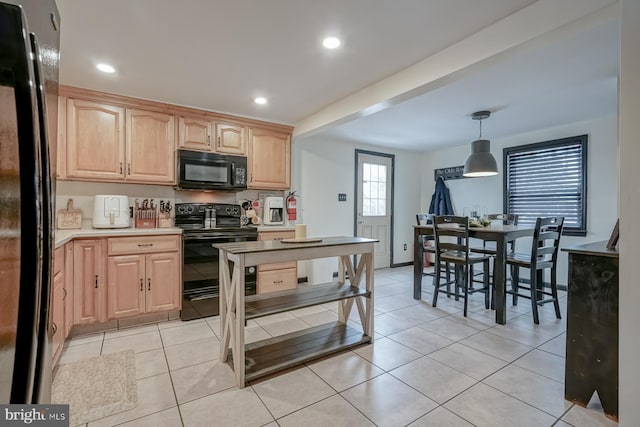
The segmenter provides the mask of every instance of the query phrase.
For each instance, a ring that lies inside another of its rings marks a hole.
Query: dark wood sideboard
[[[567,322],[565,381],[565,399],[585,407],[597,390],[606,417],[618,420],[618,328],[619,262],[617,249],[608,249],[606,240],[563,249],[569,256]]]

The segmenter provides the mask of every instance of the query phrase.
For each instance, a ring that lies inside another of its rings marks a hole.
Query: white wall
[[[293,160],[294,169],[292,189],[297,190],[300,195],[299,203],[301,215],[299,219],[307,225],[308,236],[354,235],[355,150],[360,149],[395,155],[394,208],[394,236],[392,265],[413,261],[413,226],[419,207],[421,186],[420,181],[420,154],[412,152],[386,149],[316,136],[312,138],[294,139]],[[338,193],[347,193],[347,202],[338,202]],[[407,250],[404,250],[403,244],[407,244]]]
[[[619,245],[620,265],[619,300],[619,420],[622,427],[637,426],[640,419],[640,407],[637,402],[640,391],[640,370],[637,363],[640,358],[640,342],[638,338],[638,326],[640,322],[640,311],[637,306],[640,299],[640,290],[637,265],[640,258],[640,228],[637,222],[640,209],[640,146],[639,142],[640,124],[638,117],[640,113],[640,51],[637,44],[640,39],[640,3],[636,0],[621,0],[621,56],[619,98],[620,166],[620,241]]]
[[[560,126],[500,139],[491,139],[491,151],[498,163],[499,175],[492,177],[451,180],[445,181],[451,192],[455,213],[462,215],[465,207],[476,207],[487,213],[503,212],[503,148],[584,134],[588,134],[588,162],[587,237],[564,236],[561,241],[562,247],[589,242],[608,240],[618,215],[617,204],[618,169],[617,116],[608,116],[597,119]],[[470,141],[463,145],[431,152],[423,154],[423,167],[421,208],[427,212],[434,189],[433,169],[463,165],[470,151]],[[558,274],[558,283],[567,284],[567,255],[561,251]],[[499,120],[499,113],[492,120]]]

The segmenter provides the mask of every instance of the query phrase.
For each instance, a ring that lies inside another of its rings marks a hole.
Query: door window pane
[[[363,163],[363,216],[386,216],[386,188],[387,166],[367,163]]]

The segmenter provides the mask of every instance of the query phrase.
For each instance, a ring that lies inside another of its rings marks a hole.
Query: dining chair
[[[435,238],[433,234],[429,235],[421,235],[423,248],[425,253],[435,255],[436,250],[434,245],[428,243],[434,241]],[[432,224],[433,220],[433,214],[428,214],[420,213],[416,215],[417,226],[418,225]],[[444,267],[439,271],[445,274],[447,281],[451,281],[451,271],[449,263],[445,263]],[[433,272],[423,272],[423,276],[428,276],[435,277],[436,266],[434,261],[434,268]]]
[[[504,291],[513,296],[513,305],[517,305],[518,297],[530,298],[534,323],[539,324],[538,307],[546,303],[553,302],[557,318],[561,319],[557,290],[557,262],[559,245],[564,223],[564,217],[548,217],[544,218],[537,218],[530,253],[514,253],[508,254],[506,259],[507,265],[512,267],[511,278],[511,288]],[[530,270],[528,286],[522,284],[519,273],[520,268],[526,268]],[[548,269],[550,270],[550,292],[544,289],[543,272]],[[529,294],[520,293],[521,289],[528,290]],[[542,299],[543,295],[550,296],[552,299]]]
[[[455,279],[454,293],[455,299],[459,300],[459,289],[462,288],[464,293],[464,304],[463,315],[467,317],[468,303],[468,295],[477,292],[484,292],[485,298],[485,306],[488,310],[490,305],[489,255],[475,253],[471,253],[469,249],[469,232],[468,217],[454,216],[434,216],[434,228],[436,252],[436,266],[446,263],[453,264],[455,269]],[[440,284],[440,275],[436,275],[434,279],[435,283],[432,307],[436,307],[439,293],[443,292],[450,298],[452,294],[449,280],[444,284]],[[484,275],[483,287],[471,290],[469,286],[473,276],[473,264],[482,263]],[[439,290],[443,285],[447,287],[446,291]]]

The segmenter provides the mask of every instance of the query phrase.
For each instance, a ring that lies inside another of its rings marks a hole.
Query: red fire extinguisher
[[[295,191],[289,193],[286,199],[287,209],[288,219],[291,221],[295,221],[297,216],[297,206],[295,197]]]

